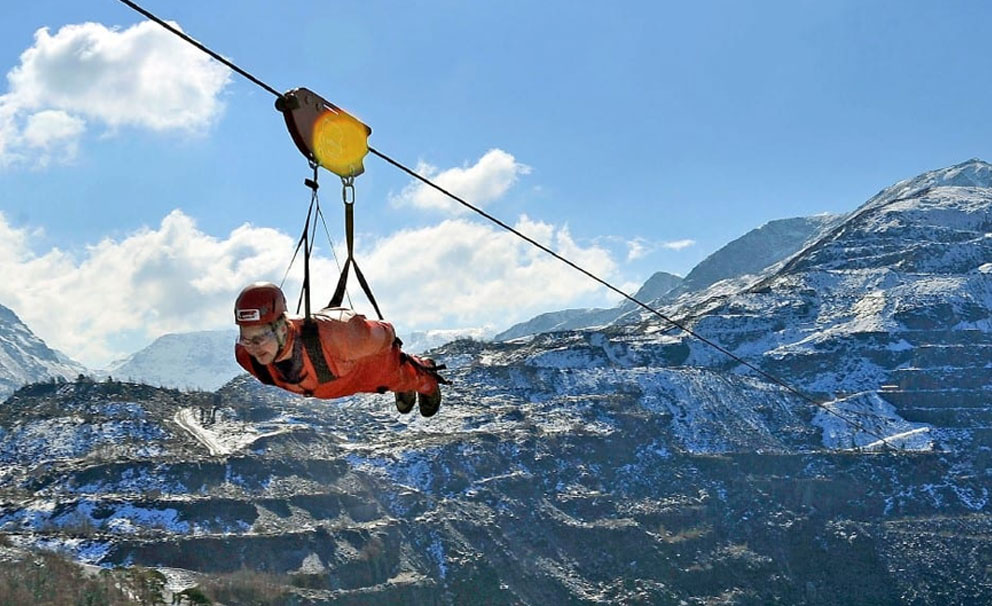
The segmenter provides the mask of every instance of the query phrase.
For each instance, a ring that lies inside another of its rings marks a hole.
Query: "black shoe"
[[[441,393],[438,386],[433,393],[428,394],[422,393],[417,393],[420,413],[423,417],[430,417],[437,413],[441,402]]]
[[[413,391],[409,391],[405,392],[395,392],[395,401],[397,410],[402,414],[406,414],[410,412],[417,401],[417,392]]]

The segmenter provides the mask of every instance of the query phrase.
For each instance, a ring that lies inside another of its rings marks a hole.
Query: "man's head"
[[[266,282],[258,282],[249,285],[243,289],[236,300],[235,309],[235,320],[240,328],[239,342],[260,364],[270,364],[276,359],[286,340],[286,302],[284,294],[277,285]]]

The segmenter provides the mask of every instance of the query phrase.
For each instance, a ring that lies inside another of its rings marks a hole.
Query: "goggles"
[[[236,342],[244,347],[261,347],[271,340],[275,338],[275,333],[271,330],[267,331],[249,338],[240,337]]]

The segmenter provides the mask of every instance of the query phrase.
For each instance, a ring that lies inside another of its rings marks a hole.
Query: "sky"
[[[280,91],[306,86],[371,125],[370,144],[630,293],[658,270],[681,275],[731,240],[771,220],[822,213],[847,213],[893,182],[973,158],[992,160],[991,4],[981,1],[622,1],[610,6],[585,0],[376,1],[224,0],[203,3],[144,0],[143,5]],[[234,298],[245,284],[258,280],[283,281],[306,216],[310,170],[286,131],[272,95],[114,0],[38,0],[5,5],[0,16],[0,242],[0,304],[10,308],[45,342],[91,368],[101,368],[167,333],[232,328]],[[432,194],[380,159],[370,155],[356,184],[356,257],[385,314],[401,334],[424,330],[481,328],[496,332],[548,310],[616,305],[618,296],[494,225]],[[336,282],[343,238],[340,181],[321,170],[321,205],[328,227],[318,232],[312,270],[314,307],[326,302]],[[285,281],[287,296],[295,302],[303,274],[298,260]],[[353,284],[353,303],[360,312],[373,313]]]

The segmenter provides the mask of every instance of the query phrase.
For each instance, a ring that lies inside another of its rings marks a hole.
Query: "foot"
[[[417,393],[420,414],[425,417],[431,417],[438,411],[441,401],[441,393],[439,387],[435,387],[434,391],[430,393]]]
[[[405,392],[395,392],[395,401],[397,410],[402,414],[406,414],[410,412],[417,401],[417,392],[413,391],[409,391]]]

